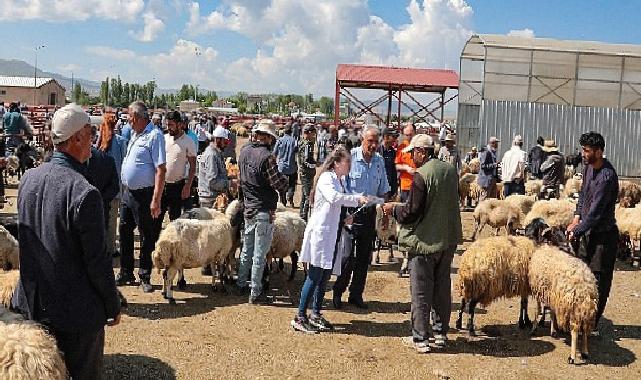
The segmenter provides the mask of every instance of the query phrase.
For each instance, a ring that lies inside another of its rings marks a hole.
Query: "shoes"
[[[348,303],[360,309],[368,309],[368,306],[364,302],[362,299],[349,298],[348,301]]]
[[[340,309],[344,306],[343,305],[341,298],[341,295],[337,294],[336,293],[333,297],[333,301],[332,299],[334,309]]]
[[[186,279],[185,281],[184,277],[177,281],[177,286],[179,290],[184,290],[187,286]]]
[[[415,349],[417,353],[421,354],[425,354],[431,352],[431,349],[429,345],[428,341],[417,341],[411,336],[407,337],[402,338],[403,343],[406,345]]]
[[[297,316],[291,321],[291,325],[294,330],[310,334],[316,334],[320,332],[314,327],[314,326],[310,324],[307,318]]]
[[[207,265],[207,266],[201,268],[201,275],[206,276],[212,276],[212,273],[211,266]]]
[[[249,287],[239,287],[239,286],[235,284],[230,284],[232,285],[224,285],[225,291],[229,294],[233,295],[234,296],[248,296],[250,292],[249,291]]]
[[[435,334],[434,337],[434,343],[436,347],[441,348],[441,349],[446,347],[447,342],[447,338],[445,335],[441,334]]]
[[[316,316],[312,315],[309,319],[309,324],[320,331],[332,331],[334,330],[334,326],[321,315]]]
[[[154,289],[152,285],[151,284],[149,279],[141,279],[141,289],[142,289],[144,293],[153,293],[154,291]]]
[[[250,295],[249,298],[248,303],[251,305],[263,305],[270,304],[271,302],[267,296],[265,292],[263,292],[256,296]]]
[[[122,271],[116,276],[115,281],[117,286],[135,285],[135,279],[132,273],[122,272]]]

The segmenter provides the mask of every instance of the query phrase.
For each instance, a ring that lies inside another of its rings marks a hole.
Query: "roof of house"
[[[0,86],[5,87],[23,87],[34,88],[34,77],[6,76],[0,76]],[[35,79],[36,87],[39,88],[53,81],[57,83],[56,79],[50,78],[39,77]]]
[[[440,69],[410,68],[375,66],[350,64],[338,64],[336,72],[336,79],[342,87],[353,87],[379,89],[389,89],[396,90],[400,88],[409,91],[432,92],[442,92],[448,89],[458,89],[459,77],[454,70]]]

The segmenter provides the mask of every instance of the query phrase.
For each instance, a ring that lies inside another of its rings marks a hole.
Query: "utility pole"
[[[194,49],[196,58],[196,60],[195,64],[196,68],[195,73],[197,77],[198,74],[198,68],[199,58],[202,54],[202,52],[198,46],[197,45]],[[195,83],[194,88],[194,101],[197,101],[197,83]]]
[[[35,57],[34,76],[34,84],[33,101],[33,105],[36,106],[37,104],[36,100],[37,88],[37,63],[38,51],[41,49],[45,48],[45,45],[42,45],[38,46],[34,49],[35,53]]]

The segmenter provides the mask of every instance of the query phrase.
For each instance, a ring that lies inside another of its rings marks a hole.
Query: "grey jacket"
[[[198,193],[199,197],[210,198],[214,198],[220,193],[224,191],[228,188],[228,180],[226,167],[222,157],[221,151],[210,144],[199,158],[198,156]]]

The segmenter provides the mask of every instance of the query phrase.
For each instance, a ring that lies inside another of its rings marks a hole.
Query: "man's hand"
[[[120,313],[112,320],[108,320],[107,323],[108,326],[115,326],[119,324],[121,319],[121,315]]]
[[[161,200],[152,199],[152,201],[150,205],[151,216],[155,219],[159,217],[161,212],[160,201]]]
[[[410,175],[414,175],[416,170],[412,167],[408,165],[407,165],[406,169],[407,173],[412,174]]]
[[[580,222],[580,218],[577,214],[577,216],[575,216],[573,220],[567,227],[566,232],[567,234],[571,233],[574,229]]]
[[[189,184],[187,183],[186,182],[182,189],[181,195],[181,199],[185,200],[185,199],[189,198],[189,197],[191,193],[191,188]]]
[[[354,221],[354,217],[351,215],[349,216],[347,216],[344,220],[345,225],[350,226],[352,225]]]
[[[391,215],[392,211],[395,206],[393,203],[386,203],[382,205],[384,215]]]

